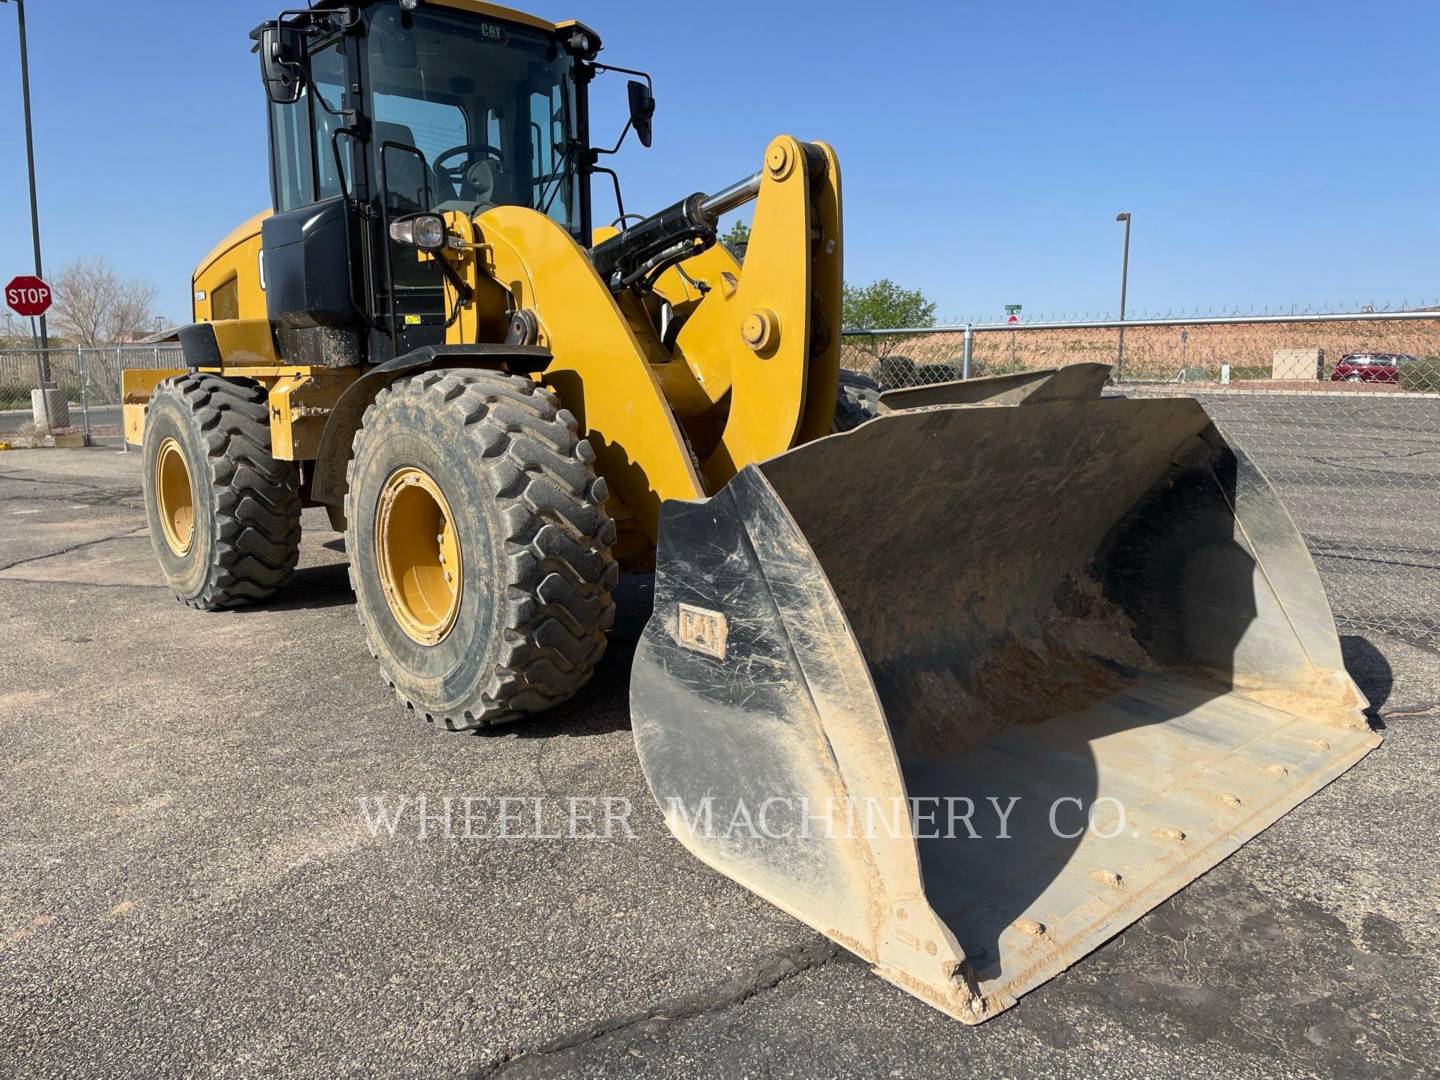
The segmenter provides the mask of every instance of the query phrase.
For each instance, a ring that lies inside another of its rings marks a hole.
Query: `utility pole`
[[[1119,319],[1123,325],[1125,317],[1131,226],[1131,215],[1128,211],[1116,214],[1116,222],[1124,222],[1124,243],[1122,263],[1122,275]],[[1118,333],[1118,343],[1116,381],[1123,381],[1124,347],[1124,326],[1120,325]]]
[[[14,0],[17,12],[24,120],[29,178],[29,189],[34,255],[34,272],[36,277],[43,279],[42,253],[40,232],[30,91],[26,26],[24,0]],[[41,370],[42,390],[50,384],[50,373],[48,353],[48,329],[46,316],[42,313],[39,318],[39,333],[41,353]],[[11,0],[0,0],[1,4]]]

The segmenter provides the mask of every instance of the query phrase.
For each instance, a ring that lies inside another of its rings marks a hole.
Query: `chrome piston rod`
[[[704,198],[700,205],[700,210],[712,223],[723,215],[738,208],[755,199],[758,195],[761,183],[761,172],[756,173]]]

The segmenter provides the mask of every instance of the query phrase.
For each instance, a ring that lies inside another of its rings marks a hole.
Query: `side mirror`
[[[268,100],[275,104],[292,104],[299,99],[304,85],[303,72],[305,53],[305,39],[301,31],[272,24],[261,29],[259,41],[262,77]]]
[[[636,80],[630,80],[627,85],[631,123],[642,145],[648,148],[652,145],[653,131],[652,121],[655,109],[655,101],[651,88],[647,83]]]

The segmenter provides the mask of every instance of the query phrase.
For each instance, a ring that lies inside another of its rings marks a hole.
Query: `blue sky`
[[[694,190],[713,190],[756,169],[768,137],[780,131],[833,142],[844,166],[848,279],[859,282],[885,277],[925,290],[945,317],[1002,317],[1004,303],[1024,303],[1026,314],[1113,311],[1117,303],[1122,209],[1134,213],[1130,300],[1131,311],[1434,301],[1440,296],[1440,4],[1416,2],[955,2],[754,2],[688,5],[637,0],[535,0],[536,14],[584,19],[606,39],[605,61],[654,73],[658,100],[654,149],[631,145],[619,158],[629,209],[655,210]],[[279,9],[274,0],[30,0],[28,10],[46,264],[53,269],[90,252],[158,286],[162,313],[177,319],[188,313],[189,275],[196,261],[232,226],[268,203],[263,97],[247,31]],[[0,277],[31,268],[13,3],[0,10]],[[621,126],[623,80],[596,83],[596,141]]]

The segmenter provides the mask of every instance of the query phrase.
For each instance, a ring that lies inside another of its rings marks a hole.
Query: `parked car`
[[[1337,362],[1331,376],[1332,381],[1387,383],[1394,384],[1400,382],[1400,365],[1419,362],[1416,357],[1404,354],[1356,353],[1346,355]]]

